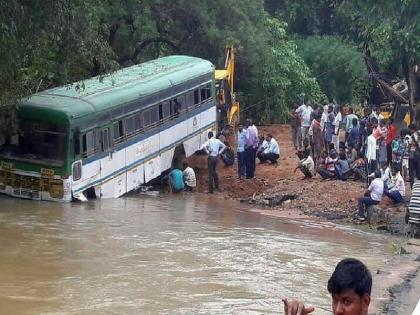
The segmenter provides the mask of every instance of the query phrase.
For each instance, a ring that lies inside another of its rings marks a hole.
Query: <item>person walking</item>
[[[255,174],[255,167],[256,153],[258,145],[258,140],[257,131],[254,125],[253,126],[249,120],[247,122],[246,136],[245,145],[245,159],[246,179],[250,179],[254,178]]]
[[[207,142],[203,146],[203,148],[208,155],[208,177],[209,193],[213,193],[215,188],[216,190],[220,190],[219,181],[216,169],[219,155],[226,149],[226,145],[221,141],[215,137],[211,130],[208,134],[208,138]]]
[[[238,179],[241,179],[245,177],[245,151],[246,133],[242,125],[239,125],[237,136],[237,151],[238,171]]]
[[[304,149],[305,147],[305,140],[308,144],[309,142],[309,129],[312,121],[311,120],[313,110],[308,101],[306,101],[300,106],[296,109],[296,111],[299,115],[301,120],[301,144]]]

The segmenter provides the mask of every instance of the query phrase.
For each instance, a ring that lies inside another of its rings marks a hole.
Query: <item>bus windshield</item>
[[[12,137],[2,146],[0,146],[0,157],[8,159],[59,167],[64,165],[66,156],[67,130],[67,126],[60,126],[43,122],[33,122],[23,121],[19,123],[19,135]]]

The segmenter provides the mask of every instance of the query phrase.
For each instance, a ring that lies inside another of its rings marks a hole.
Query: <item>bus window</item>
[[[199,90],[195,90],[194,93],[194,105],[200,104],[198,103],[200,102],[199,95]]]
[[[186,104],[189,109],[190,109],[194,107],[194,94],[193,92],[189,92],[188,94],[187,92],[186,100]]]
[[[142,117],[140,113],[134,116],[134,125],[136,132],[137,132],[142,129],[142,119],[141,121]]]
[[[147,110],[143,112],[143,117],[144,127],[146,127],[150,126],[151,122],[151,115],[150,110]]]
[[[132,116],[125,119],[125,134],[128,136],[132,135],[135,131],[134,116]]]
[[[211,87],[212,86],[208,85],[206,87],[206,98],[209,99],[211,98]]]
[[[155,106],[150,109],[151,124],[156,125],[159,121],[159,119],[158,106]]]
[[[165,121],[166,121],[171,114],[170,107],[170,105],[168,101],[165,102],[159,105],[159,119]]]
[[[206,92],[206,88],[201,88],[200,90],[201,98],[201,102],[204,102],[207,98]]]
[[[186,112],[187,111],[186,100],[186,96],[184,95],[182,95],[177,97],[177,101],[179,105],[179,113],[181,114]]]
[[[123,122],[121,119],[113,124],[113,128],[114,136],[113,134],[114,143],[118,143],[122,142],[124,134],[123,123]]]
[[[102,130],[101,137],[101,148],[103,152],[107,151],[110,147],[110,143],[109,128],[105,128]]]
[[[82,137],[83,152],[86,157],[90,156],[94,154],[96,150],[96,141],[95,132],[96,131],[92,130],[84,134]]]
[[[177,98],[174,98],[170,103],[170,112],[171,116],[178,117],[180,112],[180,105]]]

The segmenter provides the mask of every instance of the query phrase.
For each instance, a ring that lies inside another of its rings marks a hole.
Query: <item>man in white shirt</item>
[[[263,163],[267,161],[269,161],[273,164],[277,164],[277,160],[279,159],[280,155],[280,149],[278,144],[271,134],[267,134],[266,138],[267,144],[266,148],[264,150],[259,156],[260,161]]]
[[[300,160],[298,165],[294,171],[295,172],[299,169],[304,175],[304,179],[308,179],[312,178],[316,174],[314,161],[313,160],[308,151],[299,151],[297,154]]]
[[[382,116],[380,107],[376,107],[372,112],[370,116],[372,118],[374,117],[375,118],[379,121],[384,119],[383,114]]]
[[[188,191],[194,191],[196,187],[196,175],[193,169],[193,168],[190,167],[187,161],[184,161],[183,166],[184,168],[183,175],[185,187]]]
[[[358,202],[358,219],[362,222],[366,220],[365,207],[366,206],[376,205],[380,203],[384,190],[384,183],[381,178],[381,174],[380,171],[375,171],[375,178],[372,182],[369,187],[365,192],[365,196],[360,198]]]
[[[309,143],[309,130],[311,123],[311,115],[313,110],[308,101],[307,100],[306,104],[304,103],[296,109],[296,111],[299,115],[301,119],[301,136],[302,146],[304,149],[305,145],[305,138],[308,143]]]
[[[209,185],[209,193],[213,193],[215,188],[216,190],[220,190],[219,185],[218,174],[217,176],[216,168],[218,160],[219,155],[226,149],[226,145],[214,136],[213,132],[211,130],[208,134],[208,139],[206,143],[204,143],[202,147],[208,155],[208,159]]]
[[[400,173],[397,169],[396,167],[392,167],[391,172],[390,188],[383,193],[388,197],[395,203],[400,203],[404,200],[405,192],[405,185],[404,180]]]

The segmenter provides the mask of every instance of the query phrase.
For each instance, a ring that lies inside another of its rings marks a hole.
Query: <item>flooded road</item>
[[[330,298],[326,288],[326,282],[338,260],[350,256],[361,258],[374,271],[383,265],[386,256],[387,240],[381,236],[312,222],[280,220],[241,210],[241,205],[221,199],[210,200],[204,195],[176,196],[150,196],[141,195],[111,200],[98,201],[81,204],[65,204],[34,202],[0,197],[0,314],[282,314],[281,298],[285,296],[300,298],[320,307],[315,314],[330,314]]]

